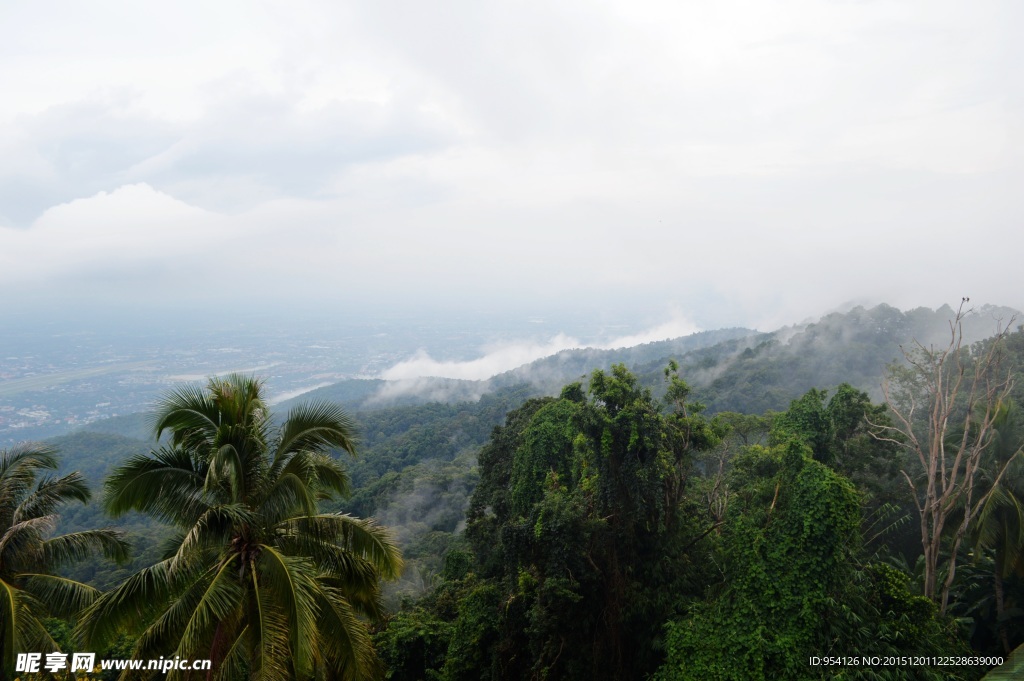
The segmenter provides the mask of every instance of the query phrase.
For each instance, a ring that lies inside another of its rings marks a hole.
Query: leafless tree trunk
[[[962,321],[971,310],[964,310],[965,298],[950,325],[950,340],[944,348],[925,347],[916,341],[913,349],[900,348],[910,367],[892,369],[882,388],[886,403],[894,416],[894,425],[875,425],[876,437],[896,443],[910,452],[921,465],[921,475],[914,475],[906,470],[901,471],[911,490],[920,518],[920,530],[924,561],[924,596],[940,601],[943,614],[948,606],[949,591],[955,577],[957,552],[971,522],[1006,470],[1007,462],[993,476],[979,476],[984,453],[991,441],[999,405],[1005,400],[1012,386],[1011,375],[1000,367],[1002,344],[1008,330],[1003,330],[974,356],[963,344]],[[941,558],[940,550],[944,533],[951,534],[952,543],[941,592],[937,593]],[[980,487],[981,477],[993,481]],[[960,508],[963,515],[954,514]]]

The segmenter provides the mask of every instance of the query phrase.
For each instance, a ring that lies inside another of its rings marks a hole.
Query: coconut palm
[[[179,656],[184,659],[211,659],[216,678],[304,679],[308,678],[369,679],[381,674],[364,618],[380,616],[380,578],[397,578],[403,562],[387,531],[369,521],[320,511],[319,502],[348,492],[348,476],[329,451],[334,448],[354,453],[353,423],[340,408],[323,402],[294,407],[279,428],[272,425],[259,380],[235,375],[210,381],[206,388],[186,387],[174,391],[159,404],[155,418],[155,435],[171,434],[166,446],[126,461],[106,482],[105,505],[114,516],[135,510],[154,515],[177,529],[164,560],[139,572],[96,601],[79,624],[78,633],[85,645],[97,650],[123,630],[139,634],[135,659]]]
[[[1009,654],[1012,649],[1007,630],[1008,619],[1005,598],[1004,581],[1013,575],[1024,576],[1024,483],[1018,458],[1024,439],[1024,427],[1019,410],[1014,404],[1008,402],[1001,405],[994,423],[995,428],[991,448],[994,461],[1000,465],[1012,459],[1018,459],[1018,465],[1008,470],[981,507],[971,526],[969,536],[977,559],[989,550],[993,553],[992,584],[996,610],[996,628],[1004,653]]]
[[[86,502],[90,497],[89,488],[78,472],[55,478],[47,473],[57,470],[59,463],[53,448],[32,444],[24,444],[0,453],[0,679],[13,679],[16,655],[20,652],[49,652],[60,650],[41,622],[45,616],[71,616],[95,600],[99,593],[90,586],[53,574],[59,567],[101,553],[118,560],[128,559],[128,545],[115,530],[101,529],[51,536],[59,519],[58,511],[66,503],[72,501]]]

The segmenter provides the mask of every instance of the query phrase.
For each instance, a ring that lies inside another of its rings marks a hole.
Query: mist
[[[382,372],[379,378],[402,382],[386,388],[390,397],[404,392],[416,392],[423,389],[424,384],[413,379],[430,377],[469,380],[484,380],[504,372],[565,350],[585,348],[602,349],[614,349],[685,336],[701,330],[691,322],[679,316],[665,322],[638,332],[603,340],[584,342],[562,333],[557,334],[545,342],[522,340],[481,348],[482,355],[474,359],[462,361],[440,361],[433,358],[424,350],[419,350],[412,358],[400,362]]]

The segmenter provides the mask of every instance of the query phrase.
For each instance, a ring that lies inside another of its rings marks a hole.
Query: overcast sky
[[[973,301],[1024,307],[1024,211],[1024,2],[869,1],[531,2],[49,2],[0,3],[0,307],[123,306],[221,308],[302,300],[332,309],[361,304],[397,310],[412,306],[643,306],[706,328],[732,323],[769,329],[855,302],[934,307],[970,294]]]

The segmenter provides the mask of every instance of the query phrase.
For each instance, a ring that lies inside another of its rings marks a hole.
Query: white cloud
[[[595,346],[604,349],[614,349],[628,347],[687,336],[700,331],[698,327],[683,318],[679,317],[677,312],[676,318],[651,328],[632,334],[615,338]]]
[[[948,0],[871,3],[725,1],[714,3],[540,1],[501,5],[466,2],[440,6],[383,0],[375,3],[176,3],[163,6],[110,1],[14,4],[0,8],[0,154],[0,280],[12,301],[70,296],[159,303],[182,298],[228,306],[273,296],[419,306],[441,301],[552,301],[562,304],[675,304],[698,323],[788,323],[853,298],[936,305],[963,295],[1022,306],[1013,257],[1024,245],[1019,187],[1024,176],[1024,55],[1012,27],[1021,25],[1023,6],[1009,0],[965,6]],[[506,348],[507,363],[543,350]]]
[[[484,354],[476,359],[465,361],[438,361],[423,350],[418,351],[412,358],[398,363],[381,373],[381,378],[392,381],[405,381],[395,386],[385,387],[388,396],[410,392],[421,392],[423,384],[415,379],[434,377],[470,380],[482,380],[565,350],[586,347],[601,349],[612,349],[630,347],[646,343],[676,338],[694,333],[700,329],[677,314],[669,321],[633,334],[587,343],[560,333],[544,342],[529,341],[509,342],[482,348]]]
[[[0,281],[41,283],[55,280],[74,281],[76,277],[96,273],[120,274],[119,270],[145,269],[159,262],[171,262],[194,251],[200,242],[220,244],[232,235],[219,217],[186,204],[143,184],[123,186],[109,193],[101,192],[92,197],[54,206],[42,214],[27,231],[0,227]]]
[[[414,379],[424,377],[437,377],[472,380],[482,380],[502,372],[567,349],[581,347],[579,341],[563,334],[558,334],[545,343],[532,342],[510,343],[484,349],[485,355],[474,360],[464,361],[439,361],[432,358],[423,350],[418,351],[413,358],[401,362],[381,373],[381,378],[388,380]]]

